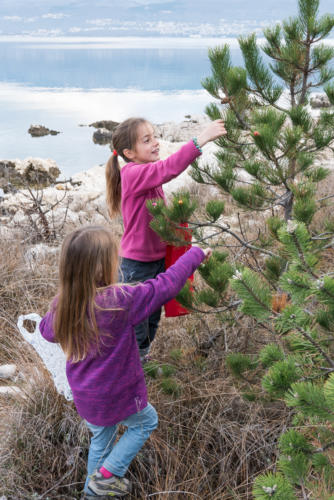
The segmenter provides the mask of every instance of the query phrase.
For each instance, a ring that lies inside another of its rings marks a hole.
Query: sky
[[[0,0],[0,37],[17,36],[71,37],[86,36],[95,37],[118,36],[188,36],[192,37],[237,36],[252,32],[261,33],[264,27],[296,14],[297,10],[297,0],[210,0],[70,0]],[[320,13],[334,13],[334,0],[320,0]]]

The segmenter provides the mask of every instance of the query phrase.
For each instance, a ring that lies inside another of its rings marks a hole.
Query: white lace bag
[[[66,358],[61,348],[58,344],[49,342],[43,338],[40,332],[39,327],[42,318],[37,313],[32,313],[19,316],[17,325],[20,332],[24,338],[36,351],[44,363],[51,375],[58,393],[62,394],[68,401],[73,400],[72,392],[68,383],[66,372]],[[29,333],[23,325],[24,320],[30,320],[36,322],[35,332]]]

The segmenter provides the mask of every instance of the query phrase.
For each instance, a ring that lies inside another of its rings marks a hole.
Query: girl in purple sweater
[[[147,200],[160,198],[164,199],[163,184],[178,176],[182,172],[201,154],[201,147],[227,133],[222,120],[213,121],[204,129],[198,137],[190,141],[165,160],[159,160],[159,143],[152,125],[146,120],[142,118],[130,118],[119,125],[115,130],[112,137],[114,148],[113,154],[107,163],[106,172],[107,201],[109,212],[111,217],[121,212],[123,217],[124,231],[121,242],[121,254],[122,258],[121,269],[124,282],[141,282],[147,279],[154,278],[165,269],[165,263],[166,245],[155,232],[151,229],[149,224],[152,218],[146,206]],[[160,307],[135,328],[136,336],[142,361],[144,361],[155,335],[161,315]],[[128,163],[120,169],[118,160],[119,155]]]
[[[66,372],[78,413],[86,422],[93,435],[91,441],[88,458],[88,473],[85,485],[85,499],[96,498],[124,497],[131,491],[130,482],[124,476],[131,462],[158,423],[157,413],[147,399],[147,392],[134,327],[148,317],[179,292],[188,278],[205,258],[210,258],[211,249],[202,250],[196,246],[192,248],[164,273],[155,278],[135,286],[116,284],[118,272],[118,250],[110,230],[99,226],[89,226],[75,231],[66,237],[62,247],[59,271],[59,292],[40,324],[40,332],[46,340],[60,344],[67,358]],[[119,423],[127,427],[126,431],[114,445]]]

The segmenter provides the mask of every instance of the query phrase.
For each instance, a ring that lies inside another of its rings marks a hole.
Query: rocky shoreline
[[[43,230],[47,227],[56,234],[60,228],[75,227],[84,223],[103,224],[109,221],[105,198],[105,165],[98,165],[86,171],[81,172],[66,180],[60,180],[60,170],[52,159],[28,158],[24,160],[0,160],[0,234],[2,238],[9,238],[23,230],[27,233],[40,231],[41,241],[43,237]],[[162,159],[177,151],[182,144],[198,134],[209,119],[204,116],[188,117],[181,123],[169,122],[155,126],[160,137],[160,155]],[[165,191],[167,195],[192,181],[188,174],[184,172],[176,179],[165,185]],[[213,161],[213,155],[214,145],[209,144],[205,148],[202,161]],[[100,121],[97,125],[106,125],[106,121]]]
[[[47,236],[55,235],[68,228],[73,228],[83,224],[104,224],[109,221],[105,198],[105,165],[98,165],[86,171],[81,172],[68,179],[60,179],[60,170],[54,161],[50,159],[28,158],[24,160],[0,160],[0,237],[5,238],[12,238],[15,234],[19,237],[23,230],[27,236],[27,241],[34,242],[28,239],[30,235],[36,233],[35,242],[48,240]],[[169,122],[155,125],[157,132],[160,137],[160,157],[163,159],[178,150],[180,146],[198,134],[209,121],[207,116],[189,116],[181,123]],[[194,182],[186,171],[163,187],[167,196],[185,186],[189,187]],[[212,143],[208,143],[204,148],[203,154],[200,159],[201,163],[214,165],[217,161],[215,157],[216,146]],[[102,120],[89,125],[101,131],[107,130],[109,139],[113,129],[117,123],[109,120]],[[323,165],[334,170],[333,159],[329,156],[324,158]],[[316,117],[320,109],[313,109],[312,114]]]

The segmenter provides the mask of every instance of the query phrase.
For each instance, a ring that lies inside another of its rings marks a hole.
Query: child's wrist
[[[203,153],[202,149],[197,138],[198,137],[194,137],[192,140],[195,146],[199,151],[201,153]]]

